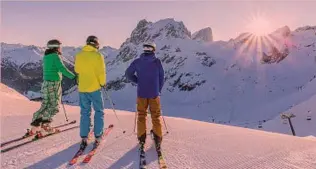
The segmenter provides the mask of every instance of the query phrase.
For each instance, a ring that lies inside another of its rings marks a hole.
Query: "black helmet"
[[[47,48],[51,48],[49,49],[55,48],[59,48],[60,47],[62,43],[58,40],[56,39],[51,39],[53,40],[49,40],[47,43]]]
[[[99,41],[97,37],[92,35],[88,37],[86,41],[86,44],[93,46],[98,49],[99,49]]]

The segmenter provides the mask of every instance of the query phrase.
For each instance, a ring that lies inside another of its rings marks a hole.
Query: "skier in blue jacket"
[[[152,43],[144,43],[143,48],[143,52],[140,57],[133,61],[126,71],[125,73],[127,78],[134,83],[137,84],[137,109],[138,113],[137,126],[137,134],[140,145],[142,146],[145,144],[146,136],[146,122],[147,110],[149,106],[151,114],[153,126],[153,131],[156,144],[160,146],[162,139],[161,111],[160,98],[160,94],[164,84],[164,71],[160,60],[155,56],[156,44]]]

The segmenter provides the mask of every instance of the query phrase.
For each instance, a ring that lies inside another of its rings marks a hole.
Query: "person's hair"
[[[51,54],[52,53],[56,53],[60,55],[61,55],[61,51],[60,53],[59,48],[50,48],[45,50],[45,55]]]

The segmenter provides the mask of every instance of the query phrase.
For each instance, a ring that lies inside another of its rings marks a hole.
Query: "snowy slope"
[[[294,106],[288,110],[281,113],[286,113],[288,114],[293,113],[296,117],[291,119],[295,130],[295,134],[298,136],[316,136],[316,108],[315,104],[316,100],[316,95],[314,95],[309,99],[299,104]],[[283,120],[280,115],[275,118],[263,124],[263,128],[265,131],[269,131],[288,134],[292,134],[290,127],[287,121],[288,120]],[[313,87],[315,89],[315,83],[314,82]],[[311,120],[307,120],[310,116]]]
[[[275,169],[279,168],[298,169],[316,169],[316,140],[312,139],[308,139],[241,128],[208,123],[185,119],[178,118],[164,117],[168,125],[169,134],[165,134],[162,146],[167,164],[170,169],[188,168],[197,169],[243,169],[247,168],[252,169]],[[31,169],[79,168],[136,169],[138,164],[137,153],[137,144],[136,137],[133,130],[134,113],[119,111],[118,116],[124,126],[120,126],[111,110],[106,110],[105,119],[106,125],[113,123],[115,127],[112,133],[107,137],[106,141],[98,154],[93,157],[91,163],[84,165],[80,163],[72,167],[67,166],[68,161],[78,148],[80,139],[78,129],[71,130],[67,132],[56,135],[8,152],[1,154],[1,168],[6,169],[26,168]],[[1,106],[1,142],[5,141],[23,134],[23,129],[27,128],[33,112],[39,108],[39,103],[10,98],[1,101],[3,106]],[[150,137],[148,137],[146,147],[148,168],[151,169],[157,168],[157,157]],[[78,107],[66,106],[67,113],[71,119],[79,120],[79,111]],[[56,116],[54,124],[59,124],[65,121],[62,112]],[[17,114],[11,114],[8,112],[20,112]],[[127,130],[125,134],[122,133],[122,129]],[[14,102],[20,106],[12,106]]]
[[[7,99],[5,98],[10,97],[23,100],[28,100],[28,98],[22,95],[13,89],[1,83],[0,84],[0,88],[1,96],[0,98],[3,99]]]

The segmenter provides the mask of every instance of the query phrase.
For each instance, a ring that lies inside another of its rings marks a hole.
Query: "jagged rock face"
[[[131,36],[125,43],[132,43],[136,45],[138,45],[144,42],[149,41],[153,41],[158,40],[179,38],[180,39],[191,39],[191,34],[189,30],[184,26],[183,22],[177,22],[173,19],[165,19],[159,21],[155,23],[149,22],[145,20],[142,20],[138,23],[136,28],[132,31]]]
[[[262,59],[262,63],[267,63],[269,64],[274,63],[278,63],[284,59],[289,55],[289,49],[287,48],[283,49],[283,51],[281,51],[275,47],[273,47],[270,53],[271,54],[265,54],[267,53],[263,52]]]
[[[193,72],[190,72],[186,73],[180,73],[174,81],[172,83],[172,87],[174,88],[168,88],[170,92],[172,92],[176,89],[178,89],[180,91],[191,91],[198,87],[199,86],[204,85],[202,84],[206,83],[206,80],[196,80],[195,77],[197,77],[201,76],[201,74],[197,74]]]
[[[153,23],[143,19],[137,25],[135,29],[131,32],[131,37],[126,40],[121,46],[119,50],[119,53],[116,58],[116,60],[110,64],[114,64],[120,61],[126,62],[137,57],[142,48],[141,45],[145,42],[149,42],[147,41],[154,42],[163,40],[174,39],[191,39],[191,34],[189,30],[184,26],[183,22],[177,22],[173,19],[164,19],[157,22]]]
[[[209,26],[208,28],[205,28],[196,32],[192,35],[192,39],[195,40],[206,42],[211,42],[213,41],[213,37],[212,30]]]
[[[312,30],[315,31],[315,33],[316,33],[316,26],[305,26],[305,27],[300,27],[300,28],[298,28],[295,30],[295,32],[309,31],[308,30]],[[316,35],[316,34],[315,35]]]
[[[132,32],[129,42],[136,44],[140,44],[142,42],[146,41],[151,37],[149,37],[147,32],[146,32],[148,28],[149,22],[145,20],[141,20],[137,25],[137,26]]]
[[[108,64],[112,65],[122,62],[126,62],[131,60],[132,59],[137,57],[138,55],[137,46],[131,43],[125,43],[119,50],[118,54],[115,59],[111,62]]]
[[[215,64],[216,64],[216,60],[210,56],[206,55],[208,54],[204,52],[198,52],[195,54],[201,57],[201,64],[204,66],[210,67]]]
[[[291,31],[289,27],[287,26],[283,26],[285,27],[282,27],[278,29],[274,32],[273,31],[272,35],[278,34],[282,36],[284,38],[289,37],[291,35]]]

